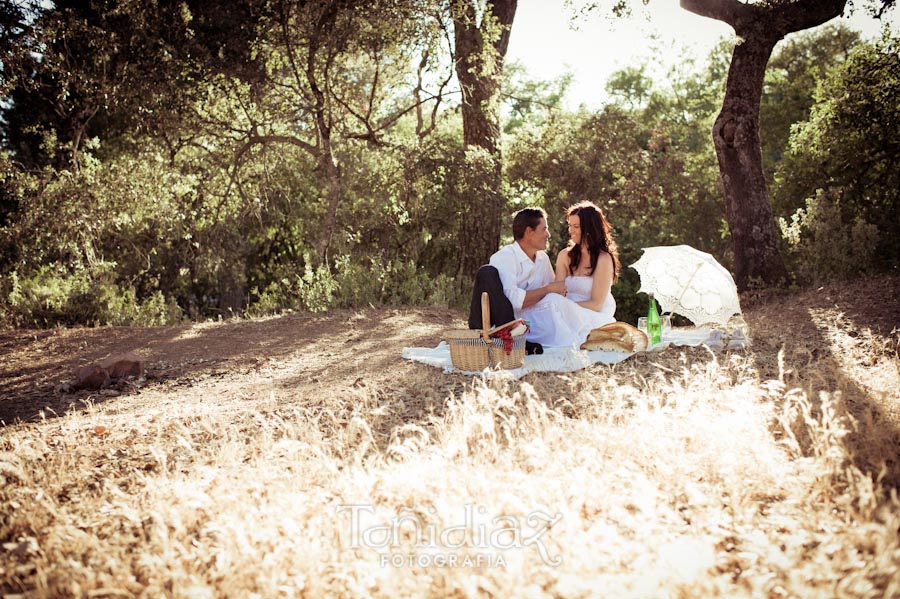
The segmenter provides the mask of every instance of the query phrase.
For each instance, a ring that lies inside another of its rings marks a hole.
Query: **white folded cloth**
[[[524,364],[521,368],[506,370],[485,370],[480,372],[458,371],[452,364],[449,345],[443,341],[435,348],[410,347],[404,348],[402,354],[403,358],[442,368],[445,373],[457,372],[469,375],[477,375],[489,378],[520,378],[530,372],[570,372],[580,370],[597,363],[614,364],[629,358],[634,353],[601,351],[587,351],[574,347],[544,347],[544,354],[526,355]],[[742,329],[736,329],[728,336],[720,329],[698,328],[678,328],[670,329],[661,342],[649,348],[649,352],[660,352],[672,345],[679,346],[694,346],[705,345],[715,350],[740,348],[750,344]]]

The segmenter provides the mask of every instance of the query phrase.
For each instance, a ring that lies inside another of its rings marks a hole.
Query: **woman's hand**
[[[542,287],[526,291],[522,307],[525,308],[529,307],[535,304],[548,294],[553,293],[557,293],[563,295],[566,293],[565,282],[554,280]]]
[[[565,285],[565,281],[556,280],[549,283],[545,286],[547,293],[557,293],[564,296],[568,293]]]

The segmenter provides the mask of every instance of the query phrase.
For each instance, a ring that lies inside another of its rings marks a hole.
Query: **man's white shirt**
[[[498,270],[505,295],[510,301],[516,313],[521,310],[527,291],[542,287],[553,281],[555,277],[549,256],[542,250],[537,251],[534,262],[530,259],[517,242],[503,247],[491,256],[489,263]]]

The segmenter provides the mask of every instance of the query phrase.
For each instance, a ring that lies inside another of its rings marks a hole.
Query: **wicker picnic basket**
[[[507,353],[502,339],[490,337],[498,332],[523,322],[519,320],[514,320],[490,329],[490,306],[488,294],[484,292],[481,297],[482,320],[483,326],[482,330],[462,329],[447,331],[442,337],[450,346],[451,362],[455,368],[466,371],[479,371],[488,368],[512,369],[520,367],[524,364],[525,354],[525,334],[513,335],[513,343],[511,351]]]

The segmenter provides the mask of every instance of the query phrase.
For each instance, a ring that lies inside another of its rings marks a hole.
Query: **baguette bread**
[[[584,343],[580,347],[585,350],[594,350],[624,352],[632,353],[646,350],[648,345],[648,338],[644,333],[635,327],[623,322],[615,322],[592,330]]]

